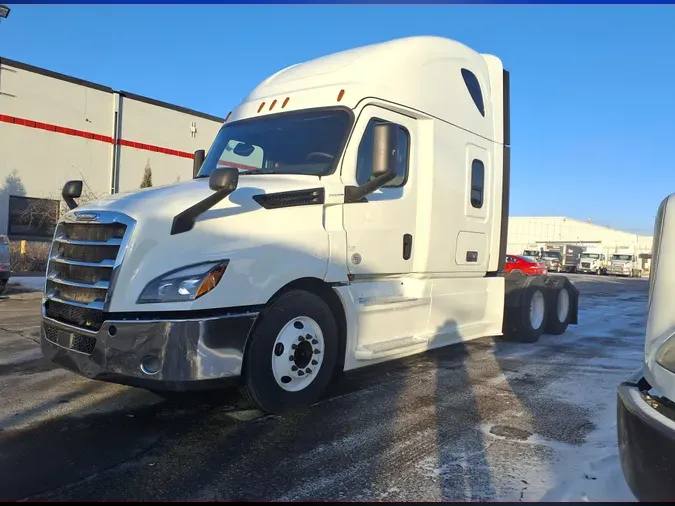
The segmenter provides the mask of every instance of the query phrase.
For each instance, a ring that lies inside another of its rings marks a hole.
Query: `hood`
[[[122,213],[135,220],[118,274],[116,286],[123,286],[124,290],[115,289],[110,302],[110,312],[166,310],[166,306],[151,304],[135,305],[137,297],[150,281],[173,270],[204,262],[226,260],[230,262],[222,281],[213,292],[192,302],[171,303],[172,310],[199,309],[259,304],[287,282],[304,275],[324,279],[328,263],[328,235],[323,224],[323,205],[292,206],[269,209],[263,207],[252,197],[259,195],[324,187],[318,177],[289,175],[251,175],[240,177],[237,190],[200,216],[191,230],[171,235],[174,216],[214,193],[207,178],[107,196],[74,211],[109,211]],[[256,286],[255,290],[241,287]]]
[[[105,196],[75,209],[76,212],[92,210],[121,212],[137,220],[150,214],[172,219],[177,214],[214,193],[209,187],[208,177],[179,183],[124,192]],[[237,190],[213,207],[210,211],[238,207],[240,211],[260,209],[260,206],[251,198],[256,195],[324,187],[318,177],[297,175],[241,175],[239,179]]]

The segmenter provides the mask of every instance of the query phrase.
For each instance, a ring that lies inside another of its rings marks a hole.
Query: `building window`
[[[483,98],[479,82],[477,78],[474,73],[468,70],[463,68],[461,71],[465,84],[478,110],[483,117],[485,116],[485,110]]]
[[[60,211],[60,202],[57,200],[15,196],[10,196],[7,229],[7,234],[10,238],[42,240],[51,240],[54,234]]]
[[[356,175],[357,183],[361,185],[369,181],[371,177],[373,141],[373,131],[376,124],[386,122],[383,120],[374,118],[369,121],[359,146],[357,158],[357,170]],[[396,177],[384,187],[399,187],[404,185],[407,180],[409,160],[409,148],[410,140],[408,131],[403,127],[399,125],[398,134],[398,148],[396,169]]]
[[[474,159],[471,168],[471,192],[470,197],[471,205],[475,208],[482,208],[484,193],[484,165],[482,161]]]

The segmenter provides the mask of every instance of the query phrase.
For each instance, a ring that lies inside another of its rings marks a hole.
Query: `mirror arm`
[[[69,209],[72,210],[78,207],[78,203],[74,200],[74,198],[68,196],[64,196],[63,198]]]
[[[396,173],[392,171],[386,174],[381,175],[359,186],[349,186],[345,187],[344,203],[352,203],[362,201],[362,199],[385,185],[391,181],[396,177]]]
[[[174,235],[186,232],[192,229],[198,217],[224,199],[235,190],[233,188],[225,188],[215,192],[206,198],[185,210],[174,217],[170,234]]]

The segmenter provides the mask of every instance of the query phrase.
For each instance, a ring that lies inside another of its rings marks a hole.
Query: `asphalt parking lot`
[[[218,397],[178,403],[167,402],[143,390],[91,381],[52,366],[41,358],[38,343],[40,293],[7,293],[0,302],[0,499],[77,500],[309,500],[624,500],[630,497],[618,467],[615,426],[616,386],[641,363],[648,280],[571,275],[581,294],[579,323],[561,336],[543,336],[537,345],[508,343],[496,338],[485,338],[354,373],[343,380],[323,401],[306,409],[281,416],[265,416],[244,406],[234,391],[224,391]]]

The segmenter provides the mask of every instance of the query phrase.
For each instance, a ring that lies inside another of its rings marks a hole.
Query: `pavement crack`
[[[17,335],[21,337],[29,340],[37,344],[40,344],[39,337],[28,335],[27,334],[25,330],[12,329],[0,326],[0,331],[9,333]]]

